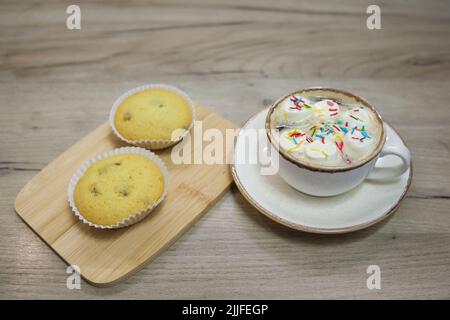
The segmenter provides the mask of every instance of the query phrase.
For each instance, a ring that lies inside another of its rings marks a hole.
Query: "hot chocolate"
[[[275,129],[278,134],[273,135],[281,149],[290,154],[300,162],[315,167],[333,168],[349,167],[362,162],[373,154],[379,144],[382,134],[382,122],[378,114],[369,106],[356,99],[337,92],[317,89],[304,91],[290,95],[279,101],[275,107],[271,116],[271,127]]]

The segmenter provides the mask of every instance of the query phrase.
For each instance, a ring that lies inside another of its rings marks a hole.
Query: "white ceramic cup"
[[[400,139],[387,138],[386,131],[383,121],[375,108],[370,105],[365,99],[347,91],[330,88],[317,87],[300,90],[289,94],[276,101],[269,109],[266,119],[265,126],[268,139],[279,156],[278,166],[279,168],[279,175],[290,185],[296,189],[304,193],[315,196],[334,196],[348,191],[354,188],[366,179],[384,180],[400,176],[407,171],[410,165],[410,151]],[[272,137],[276,130],[272,128],[271,114],[281,101],[294,94],[299,95],[309,91],[317,92],[317,95],[361,104],[373,110],[379,122],[381,130],[381,137],[378,145],[371,154],[361,161],[356,164],[341,168],[337,168],[315,167],[309,164],[302,163],[292,155],[279,147],[277,140]],[[392,166],[386,166],[383,162],[385,156],[393,155],[398,157],[402,160],[400,164]]]

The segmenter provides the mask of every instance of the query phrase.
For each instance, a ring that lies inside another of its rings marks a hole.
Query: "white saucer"
[[[350,232],[362,229],[372,225],[384,219],[393,213],[398,207],[410,186],[412,175],[412,162],[408,171],[398,178],[381,182],[367,180],[353,190],[338,196],[323,198],[315,197],[304,194],[290,187],[278,174],[272,175],[260,175],[260,164],[243,164],[235,163],[232,167],[233,178],[237,186],[245,198],[257,209],[262,213],[273,220],[291,228],[308,232],[329,234]],[[253,116],[243,127],[236,141],[234,159],[239,159],[239,153],[248,152],[249,144],[244,142],[242,133],[247,129],[264,129],[265,118],[267,113],[267,109]],[[389,125],[385,123],[388,139],[402,139]],[[384,157],[383,165],[400,160],[394,156]],[[267,138],[264,134],[259,136],[259,146],[267,146]]]

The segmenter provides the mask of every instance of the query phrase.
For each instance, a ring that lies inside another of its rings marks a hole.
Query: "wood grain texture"
[[[142,1],[82,1],[82,30],[72,32],[65,28],[65,4],[58,2],[0,1],[0,281],[0,297],[9,298],[260,298],[450,298],[450,171],[450,110],[449,106],[450,50],[450,6],[448,1],[311,1],[198,1],[187,3],[175,1],[146,2]],[[365,97],[379,109],[384,119],[395,127],[411,149],[414,163],[412,189],[394,217],[369,229],[352,234],[337,236],[312,235],[290,230],[267,219],[250,206],[234,187],[198,223],[157,259],[125,282],[110,288],[95,288],[84,282],[81,290],[67,290],[65,264],[14,214],[14,196],[46,164],[106,120],[110,106],[120,94],[137,85],[149,82],[166,82],[180,87],[203,105],[239,124],[283,94],[305,86],[324,85],[347,89]],[[369,4],[380,4],[383,30],[370,31],[365,28],[366,9]],[[372,292],[366,288],[366,267],[371,264],[380,265],[382,272],[382,290]]]

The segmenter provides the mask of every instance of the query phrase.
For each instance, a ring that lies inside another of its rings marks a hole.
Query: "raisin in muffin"
[[[157,202],[163,195],[165,182],[163,174],[159,166],[152,160],[142,155],[129,153],[130,154],[116,154],[97,161],[88,168],[78,181],[75,187],[73,196],[75,205],[82,216],[89,221],[95,224],[103,226],[112,226],[144,210]]]

